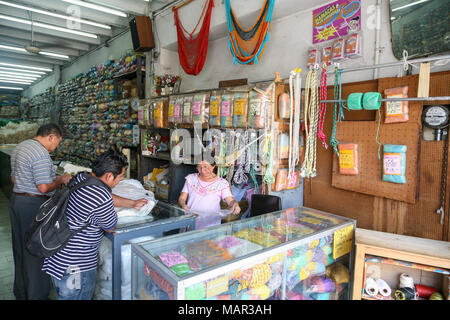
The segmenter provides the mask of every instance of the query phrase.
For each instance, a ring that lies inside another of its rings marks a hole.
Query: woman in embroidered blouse
[[[228,181],[218,176],[214,173],[215,164],[211,164],[206,161],[202,161],[197,166],[198,173],[189,174],[185,179],[186,181],[178,200],[179,205],[185,210],[190,210],[200,215],[199,218],[196,219],[200,221],[208,215],[217,213],[220,209],[220,201],[223,200],[227,203],[228,207],[232,209],[232,214],[239,214],[241,210],[238,203],[232,195]],[[202,223],[196,223],[196,228],[203,227],[207,227]]]

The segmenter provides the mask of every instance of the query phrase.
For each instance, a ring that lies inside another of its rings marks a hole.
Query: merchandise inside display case
[[[356,221],[308,208],[298,207],[214,227],[132,245],[132,299],[175,299],[264,300],[269,299],[320,300],[349,299],[349,290],[352,266],[353,236]]]

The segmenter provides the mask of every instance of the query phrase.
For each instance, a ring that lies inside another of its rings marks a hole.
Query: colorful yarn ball
[[[435,292],[430,296],[429,300],[444,300],[444,299],[443,295],[439,292]]]

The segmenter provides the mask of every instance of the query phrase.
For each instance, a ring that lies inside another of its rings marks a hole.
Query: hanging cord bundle
[[[306,140],[305,147],[305,156],[301,171],[301,176],[307,178],[311,178],[316,176],[316,150],[317,140],[318,118],[318,112],[319,106],[317,80],[317,68],[311,68],[307,75],[305,87],[305,107],[304,116]]]
[[[339,157],[338,147],[339,141],[336,139],[337,123],[341,122],[341,118],[344,119],[343,111],[343,107],[341,97],[341,78],[342,70],[335,64],[335,70],[334,93],[334,100],[339,101],[334,103],[334,110],[333,117],[332,132],[330,138],[330,144],[333,148],[335,153]],[[337,109],[339,105],[339,110]]]
[[[289,79],[290,97],[290,107],[291,111],[289,136],[289,140],[291,145],[289,149],[289,161],[288,178],[292,178],[291,177],[299,160],[299,147],[300,125],[300,116],[301,82],[300,74],[302,69],[296,69],[291,71]]]
[[[326,102],[322,102],[320,104],[319,113],[318,134],[317,132],[318,137],[322,142],[323,147],[327,150],[328,146],[326,142],[326,136],[323,131],[324,124],[326,113],[327,104]],[[326,66],[325,62],[322,66],[322,71],[321,76],[319,93],[320,99],[322,101],[327,99],[327,77]]]
[[[265,121],[265,133],[266,139],[265,143],[266,159],[266,167],[265,174],[263,178],[263,183],[267,185],[271,185],[275,182],[275,178],[273,175],[273,150],[274,148],[273,143],[274,127],[273,129],[274,115],[275,93],[275,83],[272,83],[270,87],[271,91],[272,91],[271,96],[270,111],[267,107],[265,111],[265,116],[267,121]],[[269,117],[271,113],[271,119],[269,125]],[[270,133],[268,128],[270,124]]]
[[[243,136],[239,138],[239,148],[240,150],[244,149],[244,151],[243,151],[238,159],[239,165],[234,176],[233,181],[237,184],[241,184],[247,182],[248,178],[246,174],[250,171],[250,150],[248,146],[249,142],[249,136],[248,131],[245,131],[245,132]]]
[[[233,58],[233,64],[237,62],[241,64],[257,64],[260,57],[263,53],[265,46],[269,39],[269,34],[274,4],[275,0],[266,0],[264,5],[256,22],[250,29],[245,30],[240,26],[230,5],[230,0],[225,0],[227,23],[229,39],[229,45]]]
[[[183,69],[187,74],[196,75],[200,73],[204,65],[207,55],[209,32],[212,8],[214,5],[214,0],[206,0],[202,13],[193,31],[190,33],[184,28],[180,20],[177,7],[173,7],[175,24],[177,32],[178,47],[178,51],[180,63]],[[202,26],[197,36],[194,39],[193,36],[199,25],[202,18],[204,16]]]

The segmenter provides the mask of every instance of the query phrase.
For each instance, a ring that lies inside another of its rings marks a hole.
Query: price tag
[[[385,153],[384,156],[384,174],[389,175],[401,175],[401,154],[399,153]]]
[[[339,230],[335,231],[334,235],[333,248],[333,259],[336,259],[350,252],[351,252],[353,240],[353,225],[350,225]]]
[[[353,150],[351,150],[347,149],[347,150],[344,149],[339,151],[340,156],[339,158],[340,168],[345,169],[354,169],[354,154]]]
[[[206,297],[209,298],[216,296],[228,290],[228,284],[229,280],[227,275],[225,275],[210,281],[208,283],[207,281],[206,290]]]
[[[386,104],[386,117],[390,117],[401,116],[403,115],[403,102],[401,101],[388,101]],[[404,96],[403,94],[400,94],[396,95],[391,95],[387,96],[388,99],[393,98],[403,98]]]

